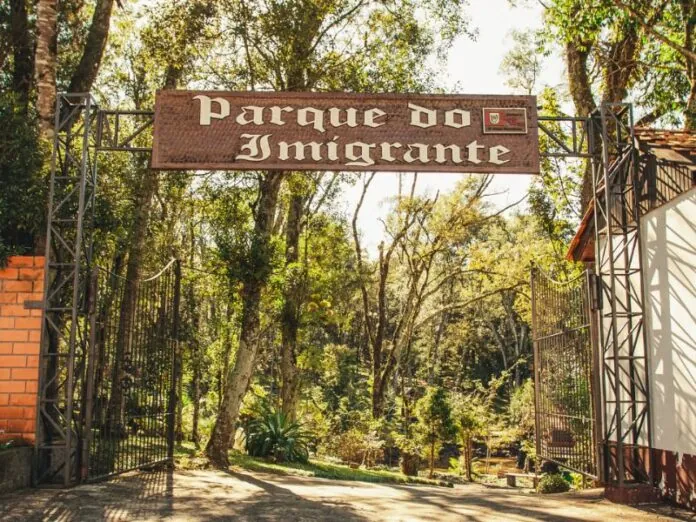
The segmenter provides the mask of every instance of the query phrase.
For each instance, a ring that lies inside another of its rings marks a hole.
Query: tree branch
[[[359,238],[357,223],[358,216],[363,203],[368,188],[376,173],[374,171],[364,183],[362,192],[352,219],[352,226],[357,262],[362,299],[365,318],[366,328],[371,345],[374,345],[375,340],[374,331],[374,326],[370,317],[369,297],[366,285],[363,279],[364,269],[364,265],[362,257],[362,250]]]
[[[527,283],[519,283],[509,287],[502,288],[487,292],[465,302],[454,303],[440,308],[436,310],[417,323],[414,328],[414,330],[419,328],[442,313],[447,311],[464,308],[493,295],[495,295],[503,291],[516,289],[518,287]]]
[[[693,51],[671,40],[655,29],[652,25],[645,21],[643,16],[630,5],[620,0],[613,0],[616,6],[624,10],[638,23],[643,27],[646,32],[654,36],[658,40],[681,54],[689,60],[696,63],[696,52]]]

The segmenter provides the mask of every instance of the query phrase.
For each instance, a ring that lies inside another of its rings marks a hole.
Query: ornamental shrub
[[[283,412],[264,409],[258,417],[250,421],[246,427],[246,447],[248,454],[252,456],[270,458],[277,462],[296,462],[307,463],[309,455],[308,448],[309,437],[300,423],[291,421]]]
[[[352,428],[349,430],[340,434],[335,437],[331,448],[340,459],[343,462],[359,464],[362,463],[366,450],[366,442],[365,444],[366,433],[356,428]]]
[[[566,492],[569,491],[570,487],[569,483],[565,480],[561,474],[550,474],[542,477],[538,484],[537,491],[543,494]]]

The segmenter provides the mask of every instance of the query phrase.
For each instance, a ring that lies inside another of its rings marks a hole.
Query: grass
[[[348,466],[311,459],[308,464],[296,463],[276,463],[235,452],[230,452],[230,461],[232,465],[246,470],[279,474],[322,478],[334,480],[357,481],[379,483],[413,484],[442,485],[441,482],[420,477],[410,477],[398,472],[385,470],[353,469]]]
[[[250,471],[270,473],[279,475],[323,478],[332,480],[357,481],[376,483],[407,484],[417,484],[442,486],[451,484],[442,481],[432,480],[421,477],[410,477],[396,471],[363,469],[353,469],[349,466],[312,459],[307,464],[297,463],[278,463],[259,458],[249,456],[232,450],[229,455],[231,466]],[[177,465],[185,468],[194,467],[203,460],[196,456],[197,452],[186,443],[176,448],[176,455]]]

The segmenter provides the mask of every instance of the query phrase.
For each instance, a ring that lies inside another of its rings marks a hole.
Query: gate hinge
[[[590,273],[589,276],[590,304],[592,311],[598,311],[602,309],[602,301],[601,282],[601,278],[594,273]]]

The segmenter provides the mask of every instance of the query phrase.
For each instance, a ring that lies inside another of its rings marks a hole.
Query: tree
[[[542,36],[536,32],[525,32],[514,30],[511,35],[515,46],[504,58],[500,67],[501,72],[506,76],[506,84],[514,90],[527,95],[536,94],[537,80],[543,68],[543,59],[547,52],[543,45]]]
[[[213,462],[221,466],[229,465],[227,453],[233,442],[238,413],[253,376],[257,352],[260,341],[260,308],[261,294],[267,282],[271,269],[270,256],[272,248],[271,239],[278,195],[284,174],[282,171],[268,171],[259,178],[259,198],[254,217],[254,227],[251,239],[251,245],[244,278],[242,282],[241,297],[243,306],[239,344],[233,365],[226,380],[226,384],[217,419],[205,452]]]
[[[37,23],[36,50],[34,62],[36,70],[37,99],[36,103],[40,128],[43,135],[50,136],[53,128],[56,98],[59,60],[58,38],[59,30],[59,12],[71,10],[70,4],[64,7],[56,0],[39,0],[36,9]],[[91,24],[81,52],[79,63],[71,73],[68,92],[90,92],[95,81],[100,67],[109,32],[111,14],[113,9],[114,0],[98,0],[95,5]],[[20,27],[27,22],[21,8],[17,8],[17,22]],[[26,36],[21,36],[19,48],[26,44]],[[26,85],[26,80],[22,80],[22,85]],[[26,59],[20,56],[20,60]]]
[[[0,141],[0,184],[3,188],[0,195],[0,266],[4,263],[6,257],[18,253],[31,252],[37,238],[43,233],[42,226],[44,222],[36,212],[36,201],[44,200],[45,190],[41,175],[41,168],[44,157],[42,148],[38,147],[38,134],[34,113],[26,114],[12,94],[0,94]]]
[[[36,70],[37,100],[36,104],[39,120],[39,126],[43,135],[50,136],[54,125],[54,118],[56,99],[57,50],[58,0],[39,0],[37,6],[37,38],[35,64]]]
[[[507,209],[490,212],[484,199],[491,178],[478,176],[467,177],[447,198],[421,198],[415,196],[415,176],[408,196],[403,196],[398,200],[396,209],[384,225],[388,240],[379,245],[377,265],[371,266],[365,262],[357,226],[357,219],[365,193],[374,174],[366,181],[352,221],[365,330],[371,351],[372,377],[372,406],[374,419],[382,416],[388,386],[404,349],[410,344],[416,333],[447,313],[464,309],[505,289],[512,289],[526,283],[518,281],[509,286],[502,286],[475,293],[457,293],[442,301],[442,291],[451,291],[451,285],[461,288],[462,283],[473,274],[488,273],[486,265],[470,266],[468,258],[473,237],[486,222],[494,220]]]
[[[472,480],[472,443],[475,437],[482,436],[486,438],[487,451],[490,452],[490,446],[489,439],[492,432],[501,421],[496,409],[496,403],[501,389],[510,376],[509,371],[503,371],[497,376],[491,376],[487,384],[485,384],[479,380],[469,383],[470,387],[466,392],[458,394],[454,397],[454,415],[464,449],[464,463],[467,480]]]
[[[653,60],[647,62],[647,69],[664,67],[663,60],[667,57],[670,66],[675,65],[682,73],[688,84],[688,94],[683,108],[684,116],[683,128],[688,131],[696,130],[696,0],[683,0],[668,2],[661,2],[656,5],[652,2],[626,2],[622,0],[613,0],[614,5],[629,16],[642,30],[648,39],[658,44],[658,52],[653,54]],[[659,118],[663,113],[674,109],[674,104],[665,105],[659,104],[648,116],[648,121]],[[661,83],[668,83],[668,77],[660,76]],[[649,45],[650,49],[654,49],[655,45]]]
[[[436,449],[442,443],[451,439],[456,433],[452,417],[451,407],[445,390],[440,387],[428,387],[425,394],[416,404],[415,410],[418,421],[416,432],[422,444],[427,447],[429,461],[429,477],[433,478],[436,453]]]
[[[106,46],[110,27],[110,22],[114,4],[114,0],[97,0],[94,10],[92,19],[84,46],[84,51],[70,81],[68,92],[75,93],[90,92],[98,73]]]
[[[485,407],[478,399],[476,395],[469,395],[456,404],[454,417],[460,435],[462,447],[462,458],[466,478],[469,482],[473,480],[473,471],[472,467],[473,459],[473,442],[475,438],[480,435],[483,431],[486,415]]]
[[[7,29],[10,38],[7,44],[12,60],[11,90],[15,94],[22,114],[27,114],[30,96],[34,82],[34,54],[33,49],[34,41],[29,16],[29,11],[26,0],[10,0],[9,5],[10,12],[8,17],[9,25]]]
[[[244,85],[250,89],[269,88],[277,91],[310,90],[320,88],[366,90],[385,88],[398,91],[422,85],[425,74],[418,73],[423,55],[451,42],[456,30],[467,28],[458,2],[421,2],[421,9],[433,14],[429,24],[420,23],[416,18],[413,4],[406,0],[377,5],[361,0],[347,5],[340,1],[317,2],[307,0],[251,5],[244,1],[228,0],[224,4],[233,33],[228,40],[222,39],[223,48],[231,45],[233,53],[240,60],[234,65]],[[256,258],[267,263],[257,265],[258,272],[242,282],[242,297],[244,304],[240,344],[234,364],[230,372],[216,425],[206,451],[210,459],[218,465],[224,466],[228,464],[227,452],[231,444],[242,399],[252,379],[259,341],[259,303],[271,268],[266,257]],[[274,213],[281,179],[278,172],[264,173],[260,186],[259,210],[255,214],[256,224],[252,250],[269,251],[274,219],[258,221],[261,216]],[[439,21],[443,29],[442,38],[437,43],[429,37]],[[286,330],[286,353],[292,348],[293,327]],[[394,29],[407,23],[410,33],[406,39],[403,31]],[[341,36],[353,32],[362,37],[345,39]],[[296,304],[286,300],[291,317]]]
[[[602,103],[616,103],[630,99],[639,106],[644,115],[637,121],[637,125],[649,125],[662,118],[673,123],[675,114],[683,115],[684,127],[689,130],[694,124],[693,112],[696,105],[696,89],[694,36],[696,3],[690,0],[654,2],[647,0],[626,1],[622,0],[602,0],[597,2],[586,0],[556,0],[545,4],[546,36],[563,47],[568,73],[568,87],[578,116],[588,115]],[[592,196],[591,173],[588,166],[583,177],[582,206],[584,210]]]
[[[339,178],[338,174],[326,177],[326,181],[322,184],[323,173],[313,176],[308,176],[297,173],[288,180],[289,198],[287,216],[285,227],[285,283],[283,289],[283,306],[281,314],[281,405],[283,413],[293,419],[296,413],[296,404],[301,386],[298,359],[302,352],[298,342],[302,318],[302,307],[306,302],[309,294],[308,289],[321,278],[315,272],[310,282],[309,264],[314,257],[308,250],[311,239],[308,234],[304,239],[304,256],[301,257],[301,240],[304,231],[322,218],[314,220],[323,205],[335,195],[336,182]],[[329,273],[336,268],[326,263],[325,270]],[[340,263],[340,259],[335,260]]]
[[[122,387],[125,359],[130,350],[129,344],[132,340],[131,332],[138,296],[138,285],[142,275],[148,230],[154,203],[154,197],[158,190],[158,175],[148,167],[148,158],[143,154],[133,156],[134,167],[137,173],[134,197],[134,213],[127,243],[127,258],[125,274],[126,283],[120,309],[115,362],[112,373],[114,385],[108,404],[108,415],[113,433],[120,433],[123,428],[123,391]],[[175,88],[184,79],[185,67],[188,61],[187,53],[192,53],[191,42],[204,42],[207,36],[204,20],[212,15],[212,11],[200,10],[201,2],[193,2],[183,9],[179,5],[160,12],[143,31],[142,38],[145,45],[136,56],[143,61],[153,54],[157,59],[157,51],[163,43],[158,35],[171,42],[170,53],[162,62],[155,60],[148,72],[151,76],[158,71],[164,71],[164,88]],[[146,77],[135,89],[145,90],[134,100],[137,109],[143,108],[136,104],[152,100],[154,93],[148,86],[156,83],[158,79],[149,84]],[[179,32],[172,33],[166,29],[166,22],[174,17],[181,19],[182,23],[178,25]],[[85,77],[92,78],[92,67],[84,59],[81,63]],[[92,25],[104,23],[104,14],[97,16],[96,12]],[[73,76],[73,81],[85,85],[83,77]],[[99,42],[99,37],[91,35],[87,37]],[[102,29],[96,28],[96,32],[102,35]],[[89,60],[97,60],[96,54]]]
[[[603,102],[617,103],[624,100],[637,75],[637,58],[641,41],[641,33],[638,25],[619,12],[606,0],[594,3],[583,0],[557,0],[547,5],[545,16],[552,37],[563,46],[568,76],[568,86],[577,114],[582,117],[590,115],[598,106],[597,97]],[[593,195],[592,190],[591,170],[588,161],[583,178],[582,209],[586,207]],[[592,67],[597,67],[602,82],[596,82]],[[597,96],[597,83],[601,84],[601,94]],[[599,136],[594,137],[599,143]]]

